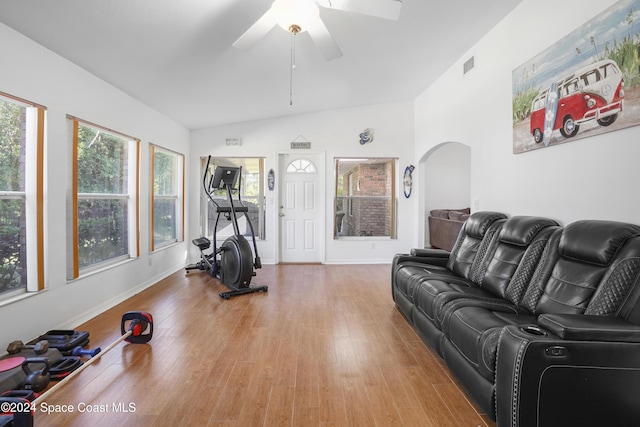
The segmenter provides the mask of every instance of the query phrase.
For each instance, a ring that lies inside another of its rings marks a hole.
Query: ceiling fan
[[[312,39],[327,61],[342,57],[342,52],[332,37],[319,15],[319,7],[362,14],[396,21],[399,17],[402,2],[398,0],[274,0],[270,8],[243,34],[233,43],[233,47],[247,49],[253,46],[275,26],[279,25],[293,35],[307,31]]]

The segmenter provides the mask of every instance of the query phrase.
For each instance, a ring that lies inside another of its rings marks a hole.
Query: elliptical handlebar
[[[216,202],[214,198],[211,190],[213,179],[214,178],[213,174],[209,174],[209,168],[211,160],[211,156],[209,154],[206,164],[203,175],[203,188],[208,198],[217,208],[221,206]]]

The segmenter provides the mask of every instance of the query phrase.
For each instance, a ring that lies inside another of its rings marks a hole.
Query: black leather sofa
[[[397,254],[393,259],[391,283],[393,298],[398,308],[426,343],[440,355],[462,386],[482,411],[502,426],[567,426],[640,425],[640,226],[620,222],[593,220],[576,221],[563,227],[551,219],[531,216],[508,216],[495,212],[475,212],[465,223],[451,252],[431,249],[415,249],[407,254]]]

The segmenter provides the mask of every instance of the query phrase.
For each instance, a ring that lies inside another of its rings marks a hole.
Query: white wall
[[[186,243],[181,243],[165,250],[149,254],[149,142],[189,155],[189,134],[188,130],[101,80],[0,23],[0,44],[2,52],[2,65],[0,69],[0,90],[47,107],[45,194],[46,218],[45,222],[46,291],[10,303],[0,302],[0,347],[15,339],[27,340],[36,337],[50,329],[74,327],[183,266],[186,259]],[[123,265],[70,282],[66,281],[66,180],[70,166],[71,146],[67,113],[141,139],[140,225],[141,257]],[[185,211],[189,212],[189,199]]]
[[[192,142],[190,166],[190,178],[193,183],[200,180],[199,157],[208,155],[236,157],[266,157],[265,171],[272,169],[278,172],[277,153],[290,151],[290,143],[301,135],[311,143],[311,151],[324,153],[326,166],[325,195],[325,263],[362,263],[389,262],[395,253],[407,250],[413,243],[416,232],[413,227],[416,209],[416,198],[405,199],[402,192],[401,179],[405,166],[412,163],[414,130],[412,101],[292,116],[220,126],[192,131],[191,136]],[[346,157],[399,157],[397,175],[398,227],[398,240],[381,239],[352,241],[333,240],[333,200],[335,191],[333,158]],[[277,262],[277,194],[273,194],[274,202],[269,202],[270,194],[267,190],[266,239],[260,242],[258,247],[263,264]],[[193,206],[190,218],[191,240],[199,231],[199,211]],[[371,144],[359,145],[359,134],[367,128],[374,128],[375,140]],[[225,146],[225,138],[242,137],[242,146]],[[191,200],[198,200],[199,185],[189,189]],[[197,260],[197,251],[194,247],[189,254],[192,260]],[[276,190],[278,186],[278,178],[276,174]]]
[[[458,141],[471,146],[471,200],[480,202],[476,209],[501,211],[510,215],[527,214],[548,216],[566,224],[577,219],[598,218],[639,223],[640,200],[636,186],[640,179],[640,145],[637,141],[640,136],[640,126],[516,155],[512,154],[511,71],[613,4],[613,0],[588,1],[570,0],[560,2],[549,0],[525,0],[434,84],[416,99],[416,134],[415,157],[420,158],[437,144],[448,141]],[[476,68],[466,75],[462,76],[462,65],[472,54],[475,58]]]

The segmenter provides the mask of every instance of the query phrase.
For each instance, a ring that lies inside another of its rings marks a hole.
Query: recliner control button
[[[554,357],[562,357],[566,356],[568,352],[566,347],[558,346],[552,346],[554,347],[549,347],[545,349],[545,352],[547,356]]]

